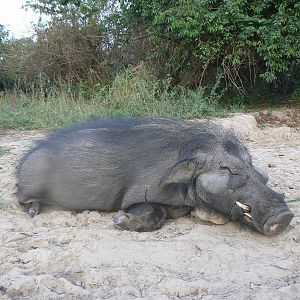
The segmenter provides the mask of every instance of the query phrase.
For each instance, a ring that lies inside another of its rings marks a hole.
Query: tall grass
[[[44,87],[36,88],[34,93],[25,94],[19,88],[13,92],[0,95],[0,130],[11,129],[31,129],[54,128],[85,120],[108,116],[147,117],[154,117],[165,116],[187,119],[223,115],[230,111],[236,111],[239,107],[224,108],[219,103],[219,97],[216,93],[214,88],[209,92],[204,89],[199,89],[195,91],[188,90],[181,87],[171,87],[169,80],[159,81],[150,74],[143,65],[132,69],[129,69],[117,76],[110,86],[95,86],[91,88],[80,84],[75,97],[70,88],[62,85],[50,91],[46,97]]]

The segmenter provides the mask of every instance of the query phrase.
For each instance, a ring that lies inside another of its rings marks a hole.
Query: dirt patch
[[[294,109],[290,109],[274,110],[275,111],[270,110],[266,110],[258,112],[254,114],[256,117],[258,124],[262,127],[266,126],[277,127],[286,126],[294,128],[299,128],[300,124],[300,110],[295,108]]]
[[[288,230],[279,236],[267,237],[247,229],[242,229],[231,223],[223,225],[212,225],[202,224],[196,218],[186,217],[168,222],[162,229],[149,233],[122,232],[114,229],[112,225],[113,214],[86,211],[76,215],[66,211],[51,210],[31,219],[18,206],[15,196],[15,167],[23,152],[46,133],[38,132],[24,132],[12,131],[0,136],[0,145],[8,149],[0,158],[0,241],[1,245],[0,258],[0,299],[7,299],[299,299],[300,286],[300,133],[294,128],[289,128],[289,134],[284,130],[274,132],[272,128],[259,129],[251,126],[242,133],[257,165],[267,170],[270,176],[270,185],[285,193],[291,209],[296,214]],[[240,118],[244,124],[246,118]]]

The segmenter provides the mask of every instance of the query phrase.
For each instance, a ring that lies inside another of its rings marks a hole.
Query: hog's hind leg
[[[40,203],[38,201],[34,201],[32,202],[31,202],[27,204],[26,205],[27,212],[30,217],[34,217],[36,215],[40,213]]]
[[[140,203],[132,205],[124,211],[120,211],[113,219],[114,225],[117,229],[121,229],[125,230],[143,232],[147,232],[156,230],[162,227],[166,218],[167,214],[165,207],[159,204],[155,203],[143,202],[145,203]]]
[[[17,168],[17,176],[18,180],[17,187],[18,190],[16,194],[18,199],[19,204],[24,208],[30,217],[34,217],[36,215],[40,213],[41,208],[40,208],[42,199],[46,197],[47,193],[49,164],[48,159],[50,155],[46,149],[41,148],[33,151],[28,154]]]
[[[20,204],[28,214],[30,217],[34,217],[35,215],[39,214],[41,209],[40,205],[40,201],[39,199],[27,198],[21,196],[19,192],[18,195],[17,193],[19,205]]]
[[[39,197],[37,197],[29,195],[26,193],[25,192],[26,189],[18,184],[18,192],[16,193],[17,199],[18,197],[18,202],[28,214],[30,217],[34,217],[35,215],[39,214],[41,209],[40,205],[40,201]]]

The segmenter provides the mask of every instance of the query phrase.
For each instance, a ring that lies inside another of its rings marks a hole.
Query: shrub
[[[264,0],[253,1],[245,0],[230,0],[226,1],[212,0],[183,0],[179,1],[169,0],[139,0],[129,1],[121,1],[124,14],[144,25],[152,41],[156,47],[155,54],[165,60],[162,71],[173,76],[176,82],[192,86],[197,86],[211,80],[214,76],[217,66],[222,69],[226,83],[242,93],[258,81],[262,80],[266,83],[283,84],[288,85],[299,61],[300,55],[300,2],[295,0],[282,1]]]

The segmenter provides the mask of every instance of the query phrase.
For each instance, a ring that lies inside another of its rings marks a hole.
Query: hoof
[[[32,218],[38,214],[40,213],[40,207],[39,203],[35,202],[36,203],[31,203],[29,208],[28,209],[27,214],[28,212],[28,215]]]
[[[130,215],[122,212],[120,215],[120,213],[113,217],[114,227],[118,229],[125,229],[126,225],[125,225],[128,221],[130,217]]]
[[[38,212],[36,209],[32,208],[30,208],[27,213],[28,213],[28,215],[32,218],[39,213]]]

